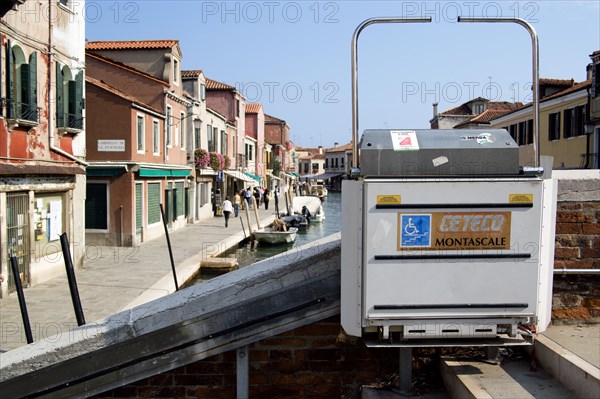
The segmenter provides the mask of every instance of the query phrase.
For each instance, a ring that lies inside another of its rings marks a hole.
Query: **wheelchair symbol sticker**
[[[400,247],[431,247],[431,214],[401,214],[400,227]]]

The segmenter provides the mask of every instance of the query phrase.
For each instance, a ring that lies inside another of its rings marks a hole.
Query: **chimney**
[[[323,148],[322,146],[318,146],[318,152],[319,154],[323,154]]]
[[[339,144],[338,142],[334,142],[334,148],[337,148]]]
[[[434,103],[433,104],[433,118],[435,119],[438,115],[438,103],[436,102]]]

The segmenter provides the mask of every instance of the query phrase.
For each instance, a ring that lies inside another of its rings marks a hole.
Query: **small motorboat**
[[[258,242],[272,244],[277,244],[290,243],[295,241],[298,228],[296,227],[291,227],[286,231],[277,230],[272,227],[266,227],[261,229],[260,229],[253,232],[255,238]]]
[[[288,228],[294,227],[298,228],[298,231],[304,231],[307,229],[309,222],[307,218],[303,215],[299,214],[292,214],[294,215],[280,217],[281,220],[285,222]]]
[[[311,222],[322,222],[325,218],[325,217],[321,201],[318,197],[312,196],[298,196],[293,198],[292,203],[292,211],[294,214],[298,213],[303,215]]]

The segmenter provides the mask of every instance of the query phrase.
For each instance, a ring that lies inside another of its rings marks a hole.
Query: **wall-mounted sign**
[[[454,250],[479,249],[486,250],[499,249],[503,250],[510,249],[511,217],[511,212],[434,212],[430,213],[398,213],[398,235],[397,250]]]
[[[114,140],[98,140],[97,145],[97,152],[125,152],[125,140],[116,139]]]

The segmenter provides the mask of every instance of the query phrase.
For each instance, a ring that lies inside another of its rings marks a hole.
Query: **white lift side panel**
[[[537,317],[539,305],[542,179],[505,178],[492,180],[407,179],[399,180],[372,179],[364,182],[363,302],[362,307],[363,327],[378,325],[400,325],[399,320],[480,319],[518,318]]]

